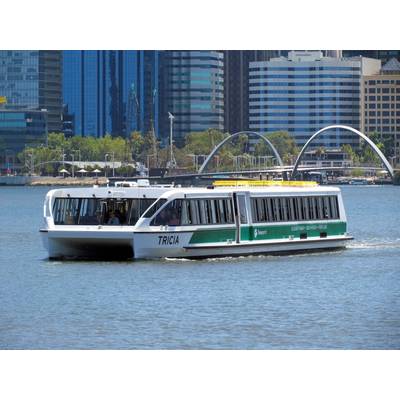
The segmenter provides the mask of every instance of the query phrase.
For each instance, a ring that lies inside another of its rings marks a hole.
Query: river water
[[[384,186],[361,187],[342,187],[349,225],[349,232],[356,238],[346,250],[319,254],[284,256],[266,256],[214,259],[197,261],[175,260],[128,262],[49,261],[41,243],[38,230],[42,224],[43,199],[49,188],[27,187],[0,187],[0,349],[400,349],[400,187]]]

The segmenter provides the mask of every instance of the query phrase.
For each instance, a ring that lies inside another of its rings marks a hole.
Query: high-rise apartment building
[[[73,133],[79,135],[101,137],[107,133],[117,136],[125,136],[134,130],[145,132],[154,126],[157,134],[158,128],[157,112],[159,99],[158,82],[158,51],[110,50],[71,50],[63,52],[63,89],[64,103],[68,110],[68,116],[73,122]]]
[[[386,154],[387,157],[396,157],[396,163],[400,163],[400,63],[397,59],[393,58],[386,63],[378,74],[363,76],[363,83],[362,122],[362,131],[368,134],[376,132],[386,139],[392,139],[393,146],[391,154]]]
[[[166,51],[163,55],[163,80],[162,87],[164,102],[160,111],[160,119],[162,123],[162,135],[165,141],[168,136],[169,128],[168,111],[174,115],[174,139],[178,145],[183,143],[185,135],[191,132],[203,131],[209,128],[214,128],[223,131],[224,127],[224,56],[222,51]]]
[[[361,124],[360,108],[361,92],[361,79],[363,75],[379,72],[381,61],[361,57],[343,58],[324,57],[321,51],[301,52],[292,50],[287,57],[274,58],[266,62],[250,62],[249,77],[249,121],[250,129],[260,132],[287,131],[294,137],[298,145],[304,145],[313,133],[328,125],[343,124],[359,129]],[[345,143],[356,147],[359,143],[358,137],[346,131],[332,130],[321,136],[314,142],[312,146],[339,147]]]
[[[62,130],[62,122],[61,118],[62,110],[62,86],[61,82],[62,70],[62,56],[61,51],[13,50],[6,51],[0,49],[0,96],[5,96],[7,102],[3,107],[7,109],[34,110],[47,110],[47,118],[48,130],[58,132]]]

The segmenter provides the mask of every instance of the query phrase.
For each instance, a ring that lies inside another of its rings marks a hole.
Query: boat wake
[[[394,241],[393,240],[383,241],[370,241],[372,240],[367,241],[353,242],[347,245],[346,247],[350,249],[386,249],[399,248],[400,250],[400,239],[398,239]]]

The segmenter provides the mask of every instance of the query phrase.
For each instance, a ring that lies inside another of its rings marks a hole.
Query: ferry
[[[349,181],[350,186],[351,185],[364,185],[373,184],[368,179],[364,178],[354,178]]]
[[[143,259],[168,257],[175,258],[198,258],[299,252],[329,250],[343,248],[347,242],[353,238],[347,234],[347,221],[340,189],[333,187],[320,187],[315,182],[277,181],[266,181],[230,182],[218,181],[208,188],[174,188],[164,193],[143,215],[136,224],[133,236],[134,257]]]
[[[315,182],[281,181],[215,181],[212,186],[200,188],[184,188],[171,185],[149,185],[148,181],[144,180],[135,183],[118,182],[115,187],[69,188],[51,190],[46,197],[44,205],[45,226],[41,231],[43,241],[50,258],[142,259],[163,258],[198,258],[329,250],[345,247],[346,242],[353,238],[347,234],[346,216],[340,190],[333,187],[320,187]]]
[[[40,231],[43,243],[51,259],[69,258],[88,259],[128,259],[133,258],[133,233],[135,225],[143,213],[164,193],[174,187],[173,185],[150,185],[148,180],[142,178],[136,182],[117,182],[111,187],[101,187],[97,185],[87,188],[63,188],[51,190],[47,193],[44,203],[44,226]]]

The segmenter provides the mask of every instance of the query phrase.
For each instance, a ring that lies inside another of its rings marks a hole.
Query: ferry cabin
[[[332,249],[344,247],[347,240],[353,239],[346,234],[346,218],[340,190],[332,187],[298,187],[273,186],[269,187],[244,187],[172,189],[164,194],[139,220],[134,230],[134,258],[180,257],[205,257],[270,253]]]
[[[44,245],[48,252],[50,258],[100,258],[125,259],[133,257],[133,233],[134,227],[140,217],[162,194],[171,189],[172,185],[149,186],[147,182],[141,185],[123,184],[111,187],[73,188],[56,189],[49,191],[46,196],[44,206],[44,213],[45,227],[40,230]]]

